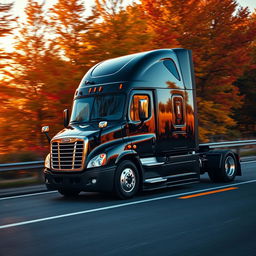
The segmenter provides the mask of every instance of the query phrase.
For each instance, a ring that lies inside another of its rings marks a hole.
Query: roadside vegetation
[[[28,0],[25,10],[26,19],[22,22],[12,14],[13,4],[0,4],[0,36],[2,38],[14,33],[15,39],[13,52],[6,53],[4,49],[0,49],[1,82],[0,93],[1,102],[0,107],[0,155],[1,162],[12,161],[22,161],[42,159],[48,151],[48,144],[45,138],[40,132],[42,125],[50,125],[50,133],[54,134],[62,128],[62,109],[71,108],[73,94],[83,76],[90,67],[103,60],[137,52],[161,48],[174,48],[181,47],[191,49],[193,52],[196,80],[199,115],[200,140],[205,142],[219,139],[230,139],[256,137],[256,79],[256,12],[250,13],[248,9],[240,7],[235,0],[186,0],[158,1],[152,0],[130,1],[125,6],[122,0],[96,0],[94,6],[89,10],[85,9],[84,0],[60,0],[50,9],[34,0]]]

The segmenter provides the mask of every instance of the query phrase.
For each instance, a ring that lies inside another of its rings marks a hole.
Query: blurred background
[[[201,142],[256,138],[256,8],[256,1],[228,0],[142,0],[138,1],[120,0],[46,0],[42,1],[30,0],[0,1],[0,81],[0,163],[29,161],[42,159],[49,151],[48,143],[41,131],[41,126],[50,125],[50,135],[53,135],[63,128],[62,111],[66,108],[71,109],[74,92],[83,76],[92,65],[103,60],[137,52],[161,48],[187,48],[193,50],[198,102],[200,138]]]

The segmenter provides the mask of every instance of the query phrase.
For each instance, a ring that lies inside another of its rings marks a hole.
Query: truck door
[[[187,142],[186,108],[185,95],[184,91],[180,90],[159,89],[157,92],[159,105],[158,108],[159,112],[158,120],[159,124],[159,128],[157,146],[157,152],[161,154],[164,153],[176,154],[186,152],[188,147]]]
[[[132,143],[133,147],[137,152],[140,157],[150,156],[154,156],[156,138],[155,129],[155,117],[153,101],[153,95],[152,91],[144,90],[136,90],[132,92],[129,100],[128,117],[128,128],[127,135],[129,136]],[[147,107],[148,117],[145,121],[141,121],[139,117],[139,101],[142,99]]]

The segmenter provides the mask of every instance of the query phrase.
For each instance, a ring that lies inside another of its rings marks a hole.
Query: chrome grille
[[[51,144],[51,159],[52,169],[59,170],[83,170],[84,154],[84,141],[82,140],[75,140],[77,141],[72,140],[72,142],[61,142],[61,140],[57,140],[59,141],[53,141]]]

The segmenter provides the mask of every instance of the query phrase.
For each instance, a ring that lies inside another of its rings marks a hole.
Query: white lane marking
[[[0,202],[2,200],[13,199],[26,197],[40,195],[52,193],[56,193],[59,191],[45,191],[47,192],[42,192],[27,194],[24,195],[12,196],[0,198]],[[248,161],[246,162],[241,162],[241,164],[256,163],[256,161]]]
[[[47,191],[45,192],[40,192],[36,193],[28,194],[13,196],[6,197],[0,198],[0,202],[2,200],[13,199],[26,197],[40,195],[53,193],[57,193],[59,191]]]
[[[207,191],[212,190],[230,187],[240,185],[256,182],[256,180],[251,180],[249,181],[234,183],[227,185],[215,187],[204,189],[176,194],[164,196],[153,198],[136,201],[120,204],[97,208],[81,211],[75,212],[59,215],[43,218],[14,223],[0,226],[0,229],[4,229],[19,226],[35,223],[47,221],[57,219],[73,216],[78,215],[107,210],[124,207],[127,206],[140,204],[155,201],[166,199],[183,196],[185,195],[203,192]]]
[[[252,161],[240,162],[241,164],[246,163],[246,164],[251,163],[256,163],[256,161],[254,160]]]

